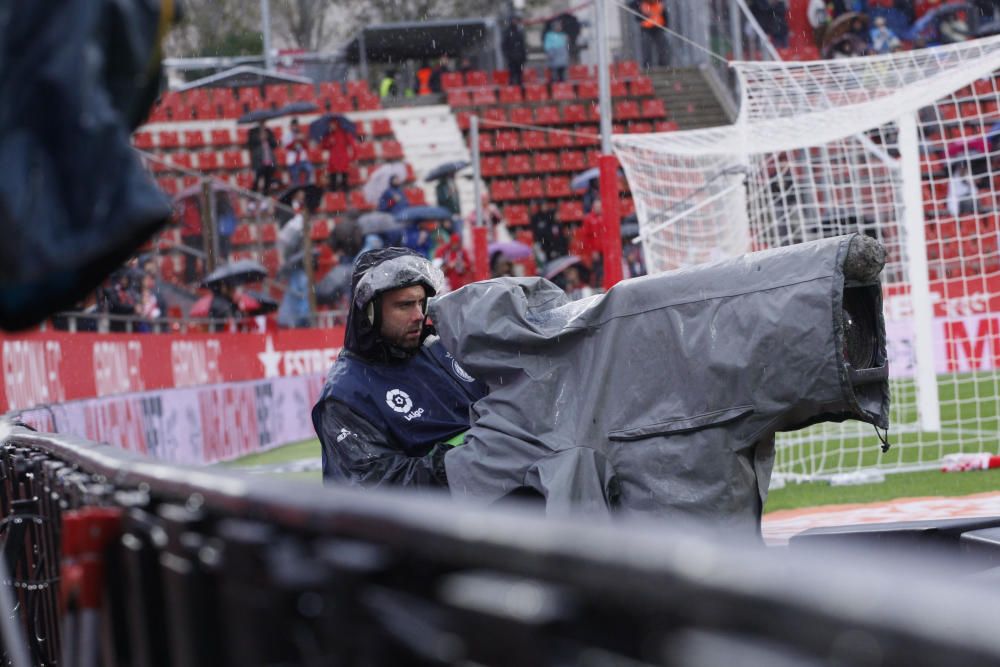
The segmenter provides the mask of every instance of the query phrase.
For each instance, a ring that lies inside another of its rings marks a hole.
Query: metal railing
[[[528,507],[472,508],[429,494],[322,487],[212,469],[175,467],[72,437],[45,435],[5,424],[0,451],[0,535],[16,607],[0,610],[19,624],[21,633],[3,625],[5,658],[15,661],[18,634],[33,665],[174,665],[627,664],[631,665],[820,664],[986,665],[1000,662],[1000,637],[993,626],[1000,599],[995,589],[963,579],[955,562],[915,562],[891,552],[769,550],[671,522],[606,524],[544,517]]]
[[[149,319],[133,315],[121,315],[102,312],[68,311],[55,314],[52,319],[42,324],[39,329],[43,331],[53,329],[67,331],[73,333],[87,331],[99,333],[187,333],[192,331],[231,332],[252,330],[253,317],[238,319],[230,318],[164,317]],[[310,327],[327,328],[343,325],[346,321],[347,314],[345,310],[316,311],[310,318]]]

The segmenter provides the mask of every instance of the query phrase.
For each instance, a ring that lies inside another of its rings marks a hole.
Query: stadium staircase
[[[652,82],[656,97],[662,100],[671,113],[671,119],[683,130],[695,129],[731,124],[735,119],[735,113],[731,117],[707,77],[708,71],[697,67],[661,67],[649,69],[647,73]]]

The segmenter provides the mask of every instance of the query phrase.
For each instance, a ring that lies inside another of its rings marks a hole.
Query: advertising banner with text
[[[88,398],[93,398],[163,389],[209,385],[259,379],[326,374],[343,345],[343,328],[281,330],[265,333],[170,334],[112,334],[45,332],[0,336],[3,376],[0,398],[0,413]]]

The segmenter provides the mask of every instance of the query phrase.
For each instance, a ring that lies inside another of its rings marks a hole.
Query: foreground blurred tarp
[[[169,216],[171,206],[144,171],[128,143],[129,134],[143,119],[160,86],[160,39],[177,18],[174,0],[80,0],[70,3],[42,0],[19,4],[8,0],[0,3],[0,205],[0,325],[7,330],[27,327],[80,299],[135,250]]]

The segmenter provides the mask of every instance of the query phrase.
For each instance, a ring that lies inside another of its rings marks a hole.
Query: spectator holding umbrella
[[[461,215],[459,196],[455,182],[454,173],[438,178],[435,190],[437,205],[450,211],[454,215]]]
[[[155,321],[163,317],[166,313],[166,305],[161,295],[157,289],[155,275],[144,271],[141,280],[141,290],[137,307],[137,314],[145,320],[136,328],[141,332],[151,332]]]
[[[276,165],[274,152],[278,145],[274,133],[266,125],[262,119],[256,128],[251,129],[248,135],[248,148],[251,159],[251,165],[254,171],[253,191],[267,193],[271,190],[272,184],[276,182]]]
[[[335,118],[332,123],[330,131],[324,136],[320,146],[328,151],[327,171],[328,175],[328,188],[331,192],[338,191],[347,192],[349,188],[349,174],[351,166],[356,158],[357,150],[355,136],[342,118]]]
[[[298,119],[291,119],[289,136],[285,143],[288,168],[291,186],[312,183],[315,169],[309,160],[307,139],[301,129]]]
[[[400,213],[409,207],[409,202],[401,186],[401,178],[394,173],[390,178],[388,187],[383,192],[379,198],[377,206],[377,211],[387,212],[396,215]]]

